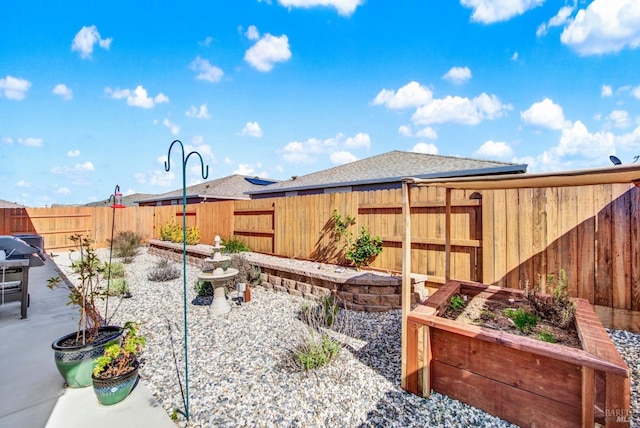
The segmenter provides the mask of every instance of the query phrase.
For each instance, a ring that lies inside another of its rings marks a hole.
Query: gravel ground
[[[310,374],[291,370],[288,357],[307,330],[297,316],[304,301],[298,297],[254,287],[251,302],[234,308],[228,315],[217,317],[209,315],[207,307],[188,304],[189,381],[190,421],[179,415],[177,425],[183,427],[426,427],[452,427],[463,426],[508,427],[513,425],[470,406],[436,393],[425,399],[407,393],[400,388],[400,310],[381,313],[347,312],[348,319],[342,318],[338,321],[349,327],[350,344],[328,365]],[[147,281],[147,274],[159,259],[143,250],[132,264],[126,266],[128,283],[133,297],[129,299],[110,299],[109,310],[118,307],[112,323],[121,324],[127,320],[143,321],[142,333],[147,337],[141,379],[170,415],[174,409],[184,409],[178,378],[184,374],[183,343],[183,278],[161,283]],[[622,331],[609,331],[610,335],[632,370],[632,426],[640,427],[640,361],[640,335]],[[199,269],[187,266],[187,295],[190,303],[196,296],[193,286]],[[74,278],[68,267],[68,254],[62,253],[54,260],[70,280]],[[108,250],[98,250],[99,257],[108,261]]]

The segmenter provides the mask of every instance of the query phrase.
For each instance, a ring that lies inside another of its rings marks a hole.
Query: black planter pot
[[[54,357],[57,368],[60,373],[69,387],[74,388],[86,387],[92,385],[92,379],[93,361],[103,354],[104,349],[110,344],[119,340],[123,332],[122,328],[118,326],[104,326],[99,328],[98,339],[94,342],[83,345],[76,345],[68,346],[63,343],[74,339],[77,333],[72,333],[59,338],[52,343],[52,348],[54,351]]]

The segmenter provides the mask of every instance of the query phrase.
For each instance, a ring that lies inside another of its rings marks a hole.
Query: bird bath
[[[214,239],[213,256],[203,260],[204,269],[198,275],[198,279],[212,284],[213,292],[213,299],[209,309],[209,313],[215,315],[223,315],[231,311],[231,306],[226,299],[224,283],[230,279],[238,275],[239,271],[234,268],[223,269],[222,265],[230,260],[230,256],[221,256],[221,250],[225,247],[220,245],[220,237],[216,235]]]

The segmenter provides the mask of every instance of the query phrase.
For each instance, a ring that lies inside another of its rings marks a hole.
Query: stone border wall
[[[309,300],[317,301],[325,297],[334,296],[339,304],[351,310],[373,312],[381,312],[397,309],[401,309],[402,277],[397,275],[382,275],[367,271],[363,271],[350,275],[325,271],[306,271],[298,267],[278,263],[278,257],[271,257],[269,261],[261,260],[247,252],[246,256],[250,263],[260,267],[262,272],[262,287],[299,296]],[[149,253],[167,258],[178,262],[182,262],[182,245],[163,241],[152,240],[149,244]],[[200,266],[203,259],[210,256],[212,251],[210,246],[201,245],[187,247],[187,263],[194,266]],[[412,292],[411,304],[420,301],[420,293]],[[412,291],[416,288],[412,279]]]

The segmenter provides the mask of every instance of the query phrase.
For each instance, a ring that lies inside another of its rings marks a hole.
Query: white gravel
[[[356,347],[342,350],[338,357],[325,367],[310,374],[293,371],[286,364],[288,352],[296,346],[306,327],[297,317],[304,299],[254,286],[250,303],[234,307],[229,314],[219,317],[209,315],[206,306],[195,306],[190,303],[196,296],[193,286],[199,269],[187,266],[189,394],[190,421],[178,414],[177,425],[183,427],[423,427],[452,427],[459,426],[508,427],[513,425],[472,407],[436,393],[426,399],[407,393],[400,388],[400,311],[381,313],[348,312],[348,322]],[[126,266],[127,278],[133,298],[121,300],[110,298],[109,312],[118,307],[113,323],[135,320],[143,322],[142,332],[148,340],[143,357],[142,380],[170,415],[174,409],[184,409],[178,378],[179,371],[184,386],[183,318],[183,278],[161,283],[147,281],[147,274],[159,258],[149,255],[144,248],[132,264]],[[639,426],[640,335],[612,330],[611,336],[632,369],[632,426]],[[70,280],[74,278],[65,261],[65,254],[61,254],[55,261]],[[108,261],[108,250],[99,250],[100,258]]]

